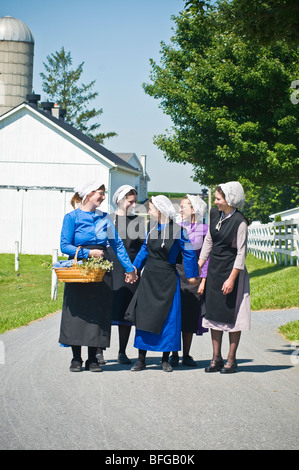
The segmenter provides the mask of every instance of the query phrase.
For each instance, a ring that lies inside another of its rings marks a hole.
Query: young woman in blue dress
[[[198,283],[198,267],[196,253],[184,233],[184,229],[173,221],[175,210],[170,200],[162,195],[151,197],[149,204],[150,226],[145,242],[132,264],[139,270],[143,270],[138,288],[127,311],[129,317],[134,320],[136,328],[134,345],[139,351],[138,361],[132,367],[131,371],[140,371],[146,368],[146,354],[148,350],[162,352],[162,371],[171,372],[172,368],[168,361],[170,352],[181,350],[181,312],[180,279],[176,269],[176,262],[179,254],[182,253],[185,267],[185,274],[190,283]]]
[[[95,372],[102,371],[96,357],[97,349],[109,347],[111,326],[112,305],[111,272],[106,272],[101,283],[65,283],[59,342],[72,347],[73,356],[70,368],[71,372],[78,372],[82,370],[81,346],[88,346],[88,358],[85,364],[86,369]],[[78,253],[78,259],[97,258],[108,258],[107,251],[107,243],[109,242],[125,270],[128,282],[134,282],[136,278],[135,270],[123,244],[110,218],[106,213],[98,210],[105,197],[105,186],[95,181],[76,188],[72,201],[73,208],[77,202],[80,206],[64,216],[61,234],[61,252],[68,255],[70,259],[74,257],[78,246],[82,247]]]

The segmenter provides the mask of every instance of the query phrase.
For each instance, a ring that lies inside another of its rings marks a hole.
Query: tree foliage
[[[63,46],[60,50],[47,56],[47,63],[43,63],[46,73],[39,73],[43,80],[43,91],[48,95],[49,99],[59,104],[62,108],[66,109],[66,121],[68,122],[101,144],[104,139],[117,135],[115,132],[105,133],[101,133],[97,132],[100,126],[96,119],[103,113],[102,109],[88,108],[89,103],[98,96],[98,92],[93,91],[95,80],[86,85],[79,83],[83,70],[84,62],[80,63],[76,68],[72,68],[73,61],[70,52],[66,52]]]
[[[269,45],[263,45],[256,41],[250,41],[231,30],[220,11],[208,2],[193,1],[177,17],[173,17],[176,28],[170,44],[161,43],[161,56],[159,64],[151,60],[151,83],[142,84],[146,93],[158,100],[162,111],[171,117],[173,126],[163,134],[154,137],[154,141],[169,161],[192,163],[194,170],[194,179],[209,186],[230,180],[244,179],[258,186],[267,185],[295,185],[299,167],[298,152],[299,147],[298,136],[299,105],[294,105],[290,98],[292,92],[291,83],[299,77],[298,52],[285,41],[275,41]]]
[[[299,46],[299,9],[298,0],[227,0],[221,2],[220,9],[227,24],[241,36],[243,35],[248,39],[252,41],[258,41],[265,45],[270,44],[278,40],[283,40],[293,47]]]

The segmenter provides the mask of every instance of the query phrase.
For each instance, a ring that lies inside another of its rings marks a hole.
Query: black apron
[[[236,299],[238,287],[238,276],[236,279],[233,290],[230,294],[224,295],[222,291],[223,284],[228,278],[232,271],[237,253],[237,248],[232,247],[232,243],[237,234],[239,224],[247,219],[237,210],[231,217],[223,220],[220,231],[216,230],[216,226],[220,218],[221,212],[217,209],[212,209],[210,213],[210,231],[213,242],[213,245],[208,268],[202,315],[207,319],[212,321],[230,324],[235,324],[235,313]]]
[[[176,265],[168,262],[168,258],[169,252],[174,242],[174,234],[181,230],[178,226],[171,221],[167,226],[166,235],[164,239],[164,230],[159,230],[155,229],[150,232],[147,241],[148,256],[141,277],[139,286],[128,308],[125,318],[133,322],[138,329],[157,334],[160,334],[162,328],[172,304],[177,284],[177,278]],[[163,239],[165,244],[162,248]]]
[[[113,269],[112,273],[113,283],[113,297],[112,320],[114,322],[120,322],[124,321],[124,315],[129,304],[139,284],[139,278],[135,283],[131,284],[125,282],[125,270],[118,259],[111,246],[106,249],[113,264]],[[136,216],[119,216],[114,213],[111,216],[119,236],[122,240],[131,262],[133,262],[144,241],[145,229],[144,218]],[[131,234],[131,231],[136,232]]]
[[[62,312],[61,321],[59,342],[65,345],[78,346],[84,346],[105,348],[110,346],[111,321],[112,311],[112,276],[111,272],[106,272],[101,283],[65,283]],[[85,246],[82,248],[95,249],[100,249],[104,251],[104,259],[110,259],[105,246],[93,245],[91,246]]]

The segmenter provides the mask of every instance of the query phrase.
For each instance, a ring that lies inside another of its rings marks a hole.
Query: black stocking
[[[73,359],[80,362],[81,360],[82,362],[81,355],[81,346],[72,346]]]
[[[163,362],[168,362],[170,352],[163,352],[162,361]]]
[[[88,347],[88,359],[90,363],[93,362],[97,362],[96,355],[97,351],[97,347]]]
[[[138,360],[143,363],[145,363],[145,360],[147,351],[145,350],[139,350],[139,355]]]
[[[126,349],[129,338],[131,327],[130,325],[119,325],[118,332],[119,330],[119,353],[121,354],[125,354]]]

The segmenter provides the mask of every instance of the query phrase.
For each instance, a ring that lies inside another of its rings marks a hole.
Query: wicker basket
[[[78,267],[77,258],[78,252],[81,247],[80,245],[76,251],[74,260],[75,262],[73,266],[64,268],[54,268],[57,277],[60,282],[72,283],[76,282],[77,283],[82,283],[101,282],[105,274],[106,270],[99,268],[98,270],[87,273],[85,273]]]

